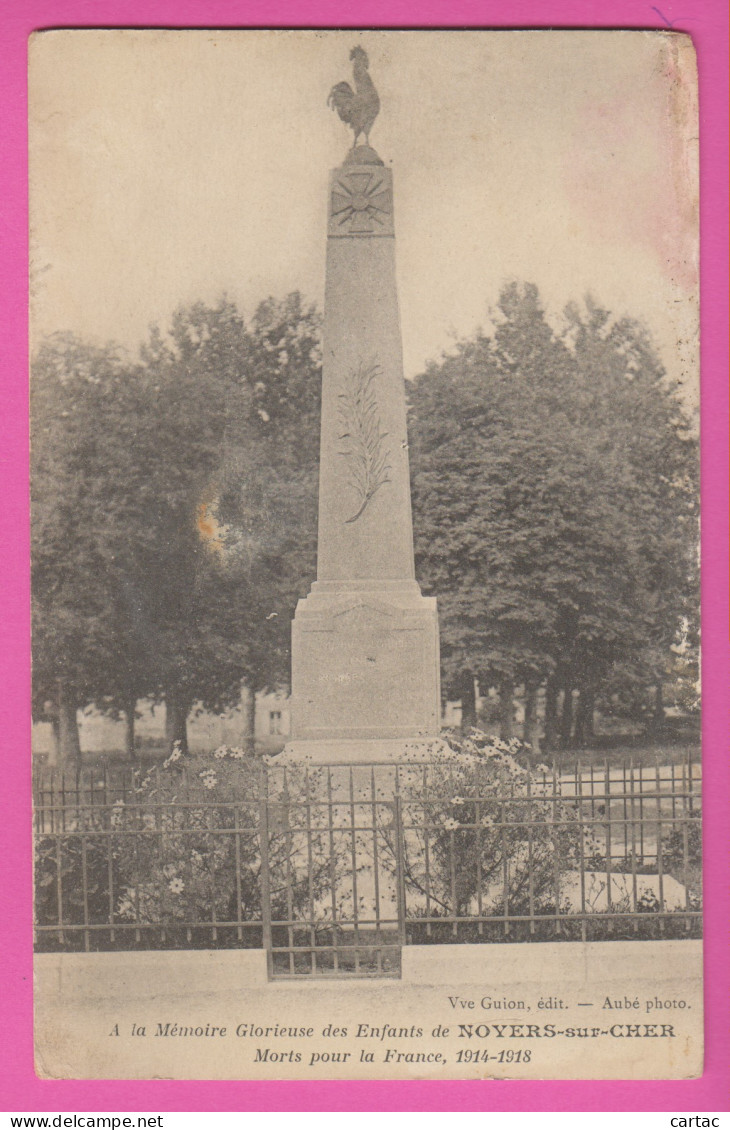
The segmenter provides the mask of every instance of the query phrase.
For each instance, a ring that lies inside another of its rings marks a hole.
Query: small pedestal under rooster
[[[379,109],[379,99],[368,70],[368,56],[359,46],[352,50],[355,91],[345,81],[332,88],[328,101],[353,131],[355,143],[341,166],[330,174],[324,328],[317,579],[308,597],[298,603],[292,630],[292,738],[286,751],[318,761],[365,761],[398,759],[408,752],[430,755],[438,745],[440,714],[438,621],[435,598],[424,598],[415,579],[414,566],[404,379],[396,280],[392,173],[369,145],[369,133]],[[368,144],[356,145],[362,135]]]

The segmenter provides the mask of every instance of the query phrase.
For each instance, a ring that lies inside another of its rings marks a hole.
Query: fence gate
[[[377,785],[374,767],[361,765],[271,769],[263,775],[260,805],[262,919],[269,975],[273,979],[345,977],[400,977],[401,949],[405,939],[402,814],[399,797]]]

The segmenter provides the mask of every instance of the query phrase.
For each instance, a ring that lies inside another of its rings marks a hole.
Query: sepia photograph
[[[79,30],[37,31],[29,44],[33,843],[36,1073],[43,1079],[329,1080],[695,1079],[703,1072],[702,763],[700,733],[698,69],[690,36],[669,31]]]

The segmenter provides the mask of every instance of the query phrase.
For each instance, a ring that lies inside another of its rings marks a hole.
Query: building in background
[[[221,714],[193,710],[188,720],[188,744],[192,753],[211,751],[222,745],[241,746],[244,739],[244,716],[240,706]],[[255,732],[256,747],[263,752],[276,752],[282,748],[290,731],[289,697],[285,691],[256,694]],[[82,753],[122,754],[124,749],[125,721],[115,721],[90,706],[78,714],[80,740]],[[165,746],[165,706],[140,700],[135,728],[137,750],[142,756],[162,754]],[[51,722],[35,722],[32,728],[32,751],[35,759],[47,761],[53,750],[53,738]]]

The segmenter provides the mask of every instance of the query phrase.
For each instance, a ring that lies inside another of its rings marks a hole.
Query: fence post
[[[394,799],[395,846],[396,854],[396,883],[399,944],[403,946],[407,944],[405,920],[406,920],[404,861],[404,850],[401,796],[396,792]]]
[[[268,782],[266,767],[262,762],[260,769],[259,780],[259,832],[261,861],[260,866],[260,881],[262,928],[262,940],[266,954],[268,977],[272,976],[273,966],[271,916],[271,897],[269,847]]]

